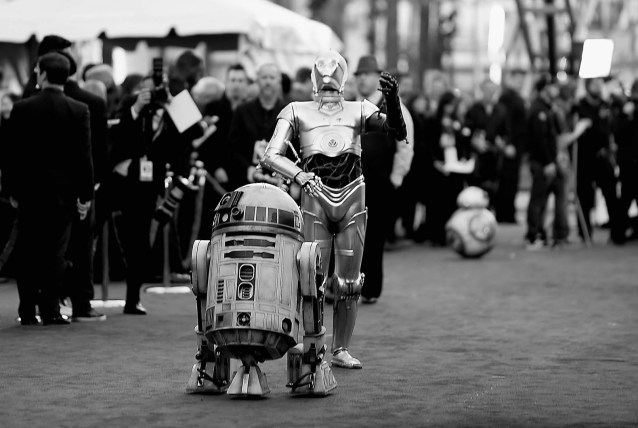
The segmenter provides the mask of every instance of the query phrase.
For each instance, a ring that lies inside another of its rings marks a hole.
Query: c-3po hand
[[[384,96],[392,100],[398,96],[399,90],[399,85],[397,80],[394,76],[389,73],[385,71],[381,73],[379,81],[380,86],[381,87],[377,89],[382,92]]]
[[[322,190],[322,184],[320,178],[313,173],[304,172],[302,171],[297,174],[294,178],[297,183],[302,187],[305,192],[311,196],[316,197]]]

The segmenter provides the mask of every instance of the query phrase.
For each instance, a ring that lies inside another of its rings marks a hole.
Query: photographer
[[[585,86],[586,94],[578,103],[575,109],[576,117],[580,119],[589,119],[592,125],[578,140],[576,180],[577,196],[583,211],[588,235],[592,236],[593,230],[590,220],[590,212],[595,206],[595,188],[601,188],[609,216],[610,236],[611,243],[622,244],[624,240],[624,234],[620,210],[620,202],[616,194],[617,179],[615,175],[615,162],[614,146],[612,136],[612,110],[603,93],[604,83],[601,78],[585,79]],[[579,223],[579,233],[583,239],[586,235]]]
[[[631,97],[622,104],[621,111],[617,112],[615,123],[615,140],[618,146],[617,159],[620,172],[619,177],[621,184],[621,193],[619,214],[621,221],[621,232],[624,236],[629,226],[629,221],[628,212],[632,202],[635,200],[638,204],[638,114],[637,110],[638,102],[638,79],[631,85]],[[634,227],[633,236],[635,237],[638,232]]]
[[[119,227],[119,234],[126,263],[126,280],[127,286],[125,314],[145,315],[146,311],[140,302],[140,290],[148,271],[151,248],[150,243],[151,224],[158,197],[164,195],[164,184],[168,163],[175,176],[187,176],[189,172],[189,163],[192,140],[202,135],[206,123],[200,122],[180,134],[165,108],[171,102],[160,63],[154,62],[154,73],[142,81],[140,91],[123,100],[117,115],[120,121],[113,129],[113,145],[111,155],[115,185],[122,215]]]

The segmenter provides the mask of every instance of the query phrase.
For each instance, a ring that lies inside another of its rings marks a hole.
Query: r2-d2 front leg
[[[298,258],[300,282],[301,287],[304,330],[303,344],[299,344],[288,350],[287,363],[288,381],[287,386],[292,389],[292,394],[325,395],[336,388],[337,384],[329,365],[324,359],[327,349],[325,342],[325,334],[326,330],[323,324],[323,292],[320,288],[323,282],[323,272],[321,262],[321,253],[317,242],[306,242],[301,247]]]
[[[210,240],[197,240],[194,244],[192,254],[192,290],[196,297],[198,321],[195,331],[197,339],[197,350],[196,357],[197,361],[193,366],[191,375],[186,388],[187,393],[210,393],[214,394],[225,393],[229,386],[231,370],[231,359],[221,355],[214,344],[209,342],[204,334],[204,316],[206,309],[206,301],[208,282],[208,269],[210,261]]]

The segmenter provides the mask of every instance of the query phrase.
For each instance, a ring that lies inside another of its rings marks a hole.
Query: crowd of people
[[[596,204],[596,190],[601,189],[609,216],[610,242],[620,245],[636,236],[628,212],[636,196],[634,170],[638,145],[635,134],[636,123],[633,114],[638,84],[632,86],[630,93],[626,93],[615,78],[593,78],[580,81],[568,78],[561,82],[546,73],[534,77],[532,92],[526,98],[523,93],[527,74],[522,70],[511,70],[505,74],[503,84],[499,86],[487,80],[480,85],[478,96],[474,99],[456,90],[450,90],[444,75],[436,75],[427,94],[416,94],[407,102],[416,126],[415,156],[402,193],[404,228],[409,236],[420,242],[429,241],[434,245],[446,245],[444,225],[456,207],[455,197],[467,185],[484,189],[489,196],[492,209],[499,223],[516,223],[515,201],[518,190],[521,165],[527,165],[531,176],[530,198],[527,210],[527,230],[524,238],[528,249],[535,250],[550,246],[563,247],[569,240],[568,205],[574,202],[580,240],[591,243],[593,231],[590,219]],[[446,168],[450,157],[472,162],[472,171]],[[426,208],[425,220],[414,229],[414,202],[421,202]],[[546,212],[550,193],[554,195],[554,209],[551,234],[546,228],[549,217]],[[578,85],[582,86],[583,96],[578,96]]]
[[[169,221],[173,229],[168,243],[176,259],[188,258],[193,238],[210,239],[213,210],[224,192],[258,180],[281,185],[283,180],[258,167],[275,128],[279,113],[291,101],[312,100],[311,68],[300,68],[291,79],[275,63],[260,64],[254,77],[239,63],[227,68],[224,83],[205,74],[203,60],[187,50],[169,69],[168,75],[130,75],[118,86],[108,64],[86,64],[80,72],[70,41],[56,35],[43,38],[34,72],[22,95],[4,93],[0,105],[0,143],[3,199],[18,207],[15,274],[20,294],[21,324],[35,324],[36,304],[44,323],[64,324],[69,322],[60,315],[59,299],[71,298],[74,321],[104,320],[105,316],[91,308],[95,241],[104,223],[113,218],[125,266],[126,314],[146,315],[139,292],[156,265],[152,245],[158,243],[157,222]],[[434,73],[422,92],[400,92],[409,145],[370,134],[362,137],[362,166],[367,185],[368,226],[362,268],[367,280],[362,291],[363,303],[374,303],[382,292],[382,251],[387,242],[403,237],[435,246],[446,246],[445,224],[456,208],[456,197],[465,186],[478,186],[487,192],[498,222],[515,223],[520,168],[526,158],[532,178],[525,239],[529,250],[566,244],[570,236],[567,218],[570,190],[574,190],[580,238],[589,242],[594,231],[590,219],[597,186],[602,191],[609,215],[610,241],[619,245],[632,237],[628,208],[638,197],[638,116],[638,84],[634,84],[628,94],[600,78],[584,80],[585,95],[577,99],[574,81],[559,83],[549,75],[536,76],[532,95],[522,95],[527,72],[513,69],[505,74],[502,86],[485,79],[474,97],[453,89],[444,73]],[[384,109],[378,86],[381,69],[373,55],[362,56],[345,90],[346,99],[366,99]],[[189,90],[204,119],[180,133],[165,106],[182,90]],[[180,200],[185,206],[201,187],[200,215],[176,207]],[[553,232],[545,231],[547,202],[551,192],[554,196]],[[34,271],[31,244],[49,243],[37,251],[42,268]],[[288,182],[290,195],[299,200],[300,188]],[[187,264],[172,262],[172,271],[188,271]],[[205,181],[197,182],[195,171],[204,171]],[[157,214],[161,204],[168,219]],[[174,205],[166,202],[172,192]]]

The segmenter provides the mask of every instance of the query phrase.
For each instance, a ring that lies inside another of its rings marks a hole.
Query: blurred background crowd
[[[385,237],[390,245],[401,239],[437,246],[446,246],[445,224],[456,208],[456,196],[468,185],[485,189],[498,222],[526,224],[521,241],[529,250],[591,242],[597,225],[609,227],[610,243],[619,245],[636,237],[635,204],[638,193],[638,86],[635,82],[637,5],[630,1],[417,0],[285,1],[271,2],[251,0],[245,10],[219,1],[217,25],[203,19],[203,27],[180,33],[178,5],[174,4],[154,20],[139,20],[130,34],[116,26],[96,25],[89,36],[69,26],[24,30],[17,25],[0,36],[0,148],[10,122],[13,103],[36,92],[32,69],[42,55],[62,51],[73,65],[67,86],[79,86],[99,102],[89,105],[96,195],[90,225],[96,280],[128,278],[127,300],[138,301],[141,284],[169,276],[172,282],[187,281],[193,241],[211,237],[212,211],[223,194],[251,181],[279,182],[256,168],[275,127],[277,114],[289,101],[312,100],[311,68],[313,55],[322,48],[335,48],[344,54],[351,68],[344,98],[353,100],[367,95],[361,73],[388,70],[399,78],[401,98],[413,123],[413,158],[388,202]],[[605,38],[615,43],[609,72],[581,76],[585,39]],[[189,129],[179,130],[165,111],[167,102],[186,89],[204,118]],[[0,217],[0,265],[2,276],[12,276],[10,253],[15,213],[8,194],[3,190]],[[23,3],[28,6],[33,0],[0,1],[2,20]],[[360,70],[360,58],[371,54],[381,67]],[[95,11],[83,25],[111,18]],[[292,27],[282,31],[275,23],[296,22],[304,31]],[[230,29],[227,24],[246,20],[244,27]],[[262,13],[262,21],[248,20],[256,11]],[[291,196],[298,198],[299,190],[292,186]],[[250,22],[260,22],[261,32]],[[144,161],[152,162],[150,173]]]

